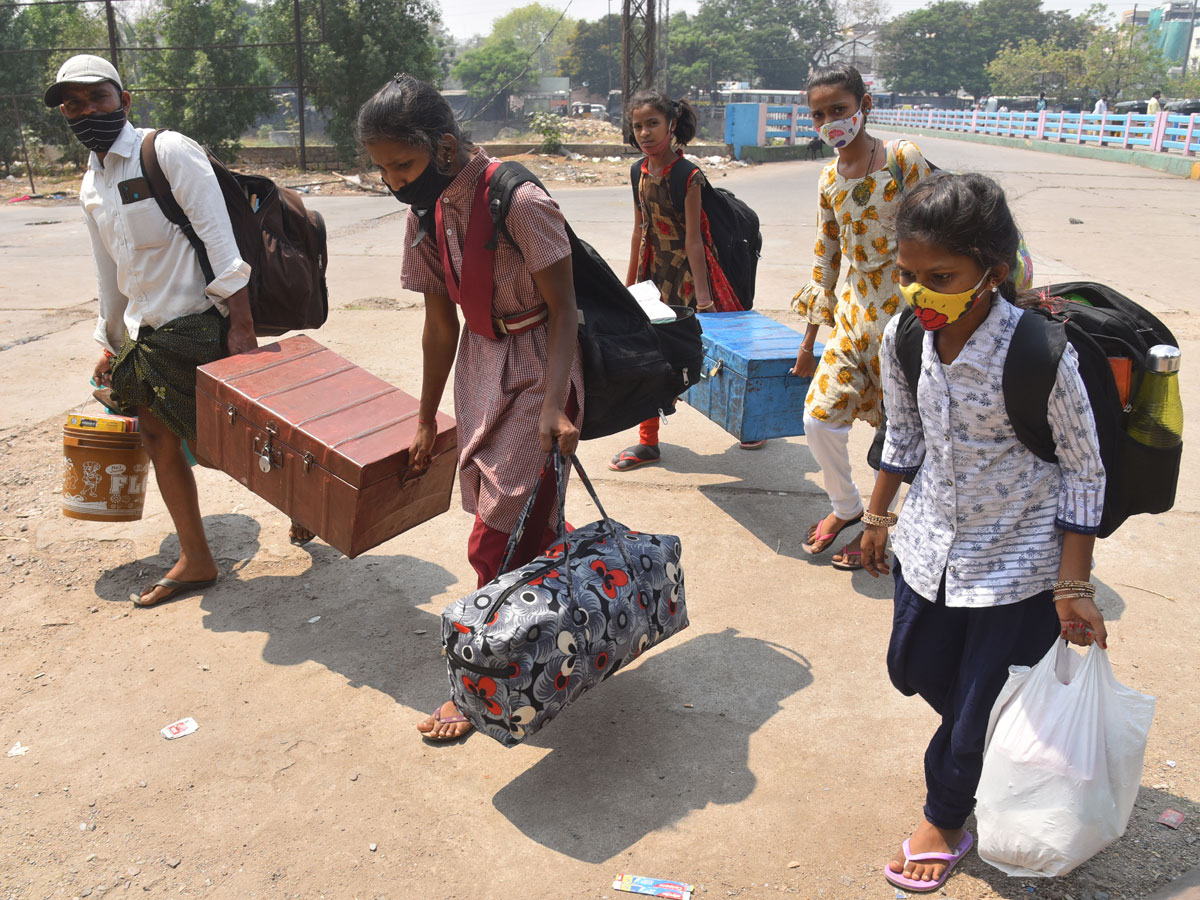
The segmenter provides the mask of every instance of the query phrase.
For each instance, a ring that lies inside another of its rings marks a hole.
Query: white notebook
[[[673,310],[661,301],[661,289],[651,281],[645,281],[634,284],[627,289],[651,322],[657,324],[675,321],[676,316]]]

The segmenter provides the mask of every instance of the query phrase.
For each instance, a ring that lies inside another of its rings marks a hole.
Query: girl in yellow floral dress
[[[812,279],[793,299],[793,306],[809,323],[792,372],[802,377],[815,376],[806,399],[804,423],[810,449],[821,470],[833,511],[808,529],[805,551],[816,555],[828,549],[843,529],[860,521],[864,506],[852,477],[848,446],[850,427],[857,418],[877,427],[882,422],[880,343],[885,326],[901,306],[895,262],[896,242],[893,224],[901,193],[929,174],[929,167],[918,148],[908,140],[886,143],[868,134],[864,126],[873,102],[857,69],[847,65],[837,65],[815,71],[807,86],[812,119],[822,138],[837,150],[837,156],[822,172],[818,186],[818,225]],[[835,568],[861,569],[860,534],[832,558]],[[833,328],[819,362],[813,356],[815,341],[821,324]],[[841,274],[843,259],[847,259],[846,284],[839,301],[834,292]]]

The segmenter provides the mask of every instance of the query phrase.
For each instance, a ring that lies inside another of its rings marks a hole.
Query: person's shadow
[[[631,670],[620,673],[589,694],[529,743],[554,750],[494,795],[493,806],[529,838],[553,850],[584,862],[605,862],[644,837],[709,804],[732,804],[748,798],[757,781],[748,765],[749,737],[782,708],[784,700],[813,682],[809,661],[789,649],[727,629],[667,647]]]
[[[259,523],[247,515],[233,514],[205,517],[205,528],[222,578],[200,596],[204,627],[214,632],[262,632],[268,636],[261,658],[274,665],[291,666],[312,660],[346,677],[352,687],[370,686],[415,709],[433,708],[446,697],[446,669],[439,661],[441,616],[416,608],[446,591],[458,578],[440,565],[402,554],[348,558],[317,540],[305,546],[313,563],[304,573],[237,577],[259,550]],[[145,582],[178,557],[178,539],[172,534],[163,541],[157,556],[129,562],[101,575],[96,591],[103,599],[128,602],[129,586],[141,571]]]

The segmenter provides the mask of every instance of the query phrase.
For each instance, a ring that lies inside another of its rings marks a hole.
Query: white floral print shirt
[[[895,334],[899,316],[890,322],[882,341],[883,384],[888,430],[881,467],[889,472],[918,472],[905,500],[893,541],[893,551],[901,563],[905,581],[921,596],[933,600],[945,575],[947,607],[985,607],[1017,602],[1052,587],[1058,573],[1063,529],[1088,534],[1098,531],[1106,482],[1092,412],[1073,347],[1066,345],[1048,405],[1048,421],[1056,444],[1057,464],[1039,459],[1018,440],[1006,412],[1002,388],[1004,362],[1021,310],[997,296],[988,315],[952,363],[944,366],[936,353],[932,332],[925,334],[916,405],[896,354]]]

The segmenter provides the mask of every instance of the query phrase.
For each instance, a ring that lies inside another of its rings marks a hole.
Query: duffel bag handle
[[[548,456],[536,483],[519,515],[516,527],[510,536],[498,574],[507,573],[512,558],[522,538],[531,512],[544,483],[545,476],[553,469],[558,490],[557,500],[559,516],[558,536],[564,547],[564,564],[569,570],[570,560],[570,549],[566,531],[565,498],[569,469],[564,466],[561,451],[556,439],[552,450]],[[605,525],[632,576],[640,582],[637,571],[628,555],[626,548],[620,540],[616,528],[604,508],[590,480],[576,455],[571,455],[570,460],[581,481],[598,510]]]

